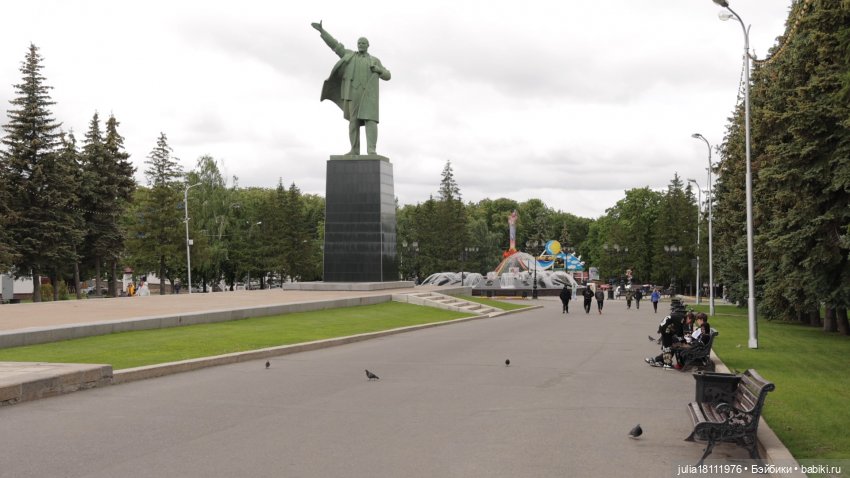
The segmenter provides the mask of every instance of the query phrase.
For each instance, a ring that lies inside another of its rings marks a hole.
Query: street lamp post
[[[726,9],[729,13],[721,12],[719,18],[724,21],[734,17],[740,23],[744,36],[745,82],[745,145],[746,167],[746,219],[747,243],[748,291],[748,317],[749,333],[748,346],[753,349],[758,348],[758,336],[757,329],[754,272],[753,206],[752,191],[751,148],[749,87],[750,81],[749,27],[746,26],[740,16],[730,8],[727,0],[712,0],[718,5]]]
[[[473,253],[473,254],[478,251],[478,247],[465,247],[462,254],[461,277],[461,286],[464,287],[464,274],[465,264],[468,257],[468,254]]]
[[[192,294],[191,270],[190,247],[192,242],[189,237],[189,227],[188,204],[188,190],[203,183],[197,183],[192,185],[187,184],[184,190],[184,217],[186,237],[187,263],[188,289],[188,293]]]
[[[537,263],[536,254],[532,254],[533,258],[532,264],[534,265],[533,276],[532,299],[537,299],[538,297],[537,282],[536,277]],[[531,240],[526,242],[527,250],[534,250],[536,253],[536,248],[542,244],[535,240]]]
[[[675,255],[682,251],[682,247],[675,245],[665,245],[664,249],[669,255],[671,259],[671,285],[670,283],[671,291],[671,296],[673,291],[675,291]]]
[[[403,250],[409,252],[413,259],[413,265],[412,270],[414,278],[414,283],[418,282],[418,273],[416,270],[416,257],[419,251],[419,246],[418,242],[414,241],[408,245],[407,241],[403,239],[402,244]]]
[[[250,246],[250,242],[253,232],[255,226],[262,225],[262,221],[258,221],[254,223],[249,222],[251,221],[246,221],[247,224],[249,224],[248,234],[247,241]],[[251,290],[250,277],[250,266],[247,272],[247,279],[245,283],[245,290]]]
[[[708,150],[708,190],[707,194],[708,212],[708,249],[709,271],[709,315],[715,316],[715,295],[713,275],[713,245],[712,224],[713,220],[712,205],[712,174],[711,151],[711,146],[707,139],[697,132],[691,136],[696,139],[700,139],[706,143]]]
[[[699,253],[700,243],[700,233],[701,211],[701,207],[702,203],[701,198],[701,188],[698,182],[694,179],[687,179],[697,187],[698,196],[697,225],[696,260],[696,304],[700,304],[700,291],[701,287],[700,278],[700,257]]]

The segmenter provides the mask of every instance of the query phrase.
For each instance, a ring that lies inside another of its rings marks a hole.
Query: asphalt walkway
[[[648,341],[663,313],[653,314],[651,306],[626,311],[624,301],[607,301],[602,315],[584,313],[575,301],[570,314],[561,314],[558,299],[540,298],[543,309],[450,325],[275,358],[269,370],[258,360],[90,390],[0,408],[0,448],[4,450],[2,476],[131,477],[163,476],[200,477],[250,476],[357,477],[554,477],[615,476],[654,477],[677,476],[680,466],[696,464],[704,445],[682,441],[691,432],[685,406],[695,398],[692,374],[649,367],[642,358],[659,352],[656,344]],[[35,321],[117,319],[169,311],[256,303],[276,294],[304,294],[301,298],[322,297],[320,292],[251,291],[222,294],[189,295],[0,307],[0,325],[26,327]],[[707,464],[747,464],[745,451],[730,445],[720,445]],[[639,440],[628,439],[626,432],[639,422],[645,431]],[[368,368],[382,379],[368,382],[363,371]]]

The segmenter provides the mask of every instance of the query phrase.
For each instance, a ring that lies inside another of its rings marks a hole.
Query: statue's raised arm
[[[311,24],[313,28],[320,32],[321,37],[326,44],[339,56],[342,57],[346,52],[344,46],[335,39],[324,29],[322,25],[322,21]]]

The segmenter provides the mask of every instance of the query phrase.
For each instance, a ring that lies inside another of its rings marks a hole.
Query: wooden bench
[[[739,376],[733,399],[728,403],[720,401],[700,401],[710,397],[697,397],[697,401],[687,404],[687,410],[695,428],[684,441],[695,441],[695,439],[709,442],[698,464],[700,466],[718,442],[731,442],[748,449],[751,459],[760,459],[757,448],[757,429],[761,413],[767,393],[775,389],[775,385],[761,377],[755,370],[750,369]]]
[[[687,348],[678,349],[678,358],[682,367],[679,371],[684,371],[689,367],[695,365],[701,365],[707,370],[714,370],[714,365],[710,358],[710,354],[715,338],[719,333],[716,329],[711,328],[709,342],[705,343],[698,341]]]

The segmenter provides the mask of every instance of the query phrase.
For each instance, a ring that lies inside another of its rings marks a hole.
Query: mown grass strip
[[[764,378],[775,383],[777,389],[768,395],[763,414],[773,430],[797,459],[850,459],[850,414],[846,410],[847,398],[850,394],[850,381],[847,377],[847,371],[850,367],[850,337],[824,333],[820,328],[785,322],[758,320],[759,349],[748,349],[748,331],[747,310],[731,306],[716,306],[716,316],[709,321],[720,332],[714,344],[714,351],[730,369],[741,371],[754,367]],[[698,311],[708,312],[708,306],[693,306]]]
[[[115,370],[277,346],[379,331],[408,326],[446,321],[468,316],[469,314],[396,302],[256,318],[226,322],[111,334],[37,345],[0,349],[0,361],[54,362],[59,363],[94,363],[111,364]]]
[[[496,300],[475,296],[467,296],[463,295],[458,297],[462,299],[503,310],[506,311],[521,309],[529,307],[529,304],[520,304]]]

